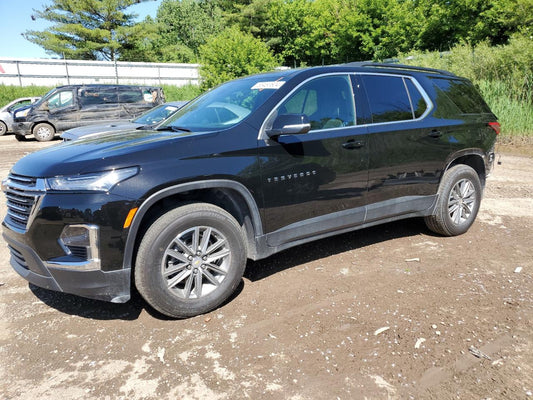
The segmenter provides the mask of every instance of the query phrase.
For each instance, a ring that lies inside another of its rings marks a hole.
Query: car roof
[[[121,84],[72,84],[70,85],[66,85],[58,86],[54,89],[78,88],[96,88],[103,87],[101,88],[111,87],[134,88],[160,89],[160,87],[155,85],[143,85]]]

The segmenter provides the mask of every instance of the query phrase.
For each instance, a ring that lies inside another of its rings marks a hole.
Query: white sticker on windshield
[[[252,90],[256,89],[260,90],[269,89],[277,90],[283,86],[285,82],[283,81],[274,81],[272,82],[259,82],[252,86]]]

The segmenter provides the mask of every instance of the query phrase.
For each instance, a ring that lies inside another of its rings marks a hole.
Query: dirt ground
[[[503,154],[487,185],[478,220],[467,234],[449,239],[431,234],[420,219],[402,221],[343,235],[294,248],[259,262],[250,262],[237,294],[226,304],[212,313],[186,320],[170,320],[151,310],[137,295],[127,304],[109,304],[45,290],[29,285],[12,270],[4,241],[0,245],[0,399],[13,399],[367,399],[533,399],[533,158]],[[24,154],[49,145],[31,141],[19,144],[12,136],[0,137],[0,177],[5,178],[11,165]],[[5,201],[1,195],[0,216],[5,215]]]

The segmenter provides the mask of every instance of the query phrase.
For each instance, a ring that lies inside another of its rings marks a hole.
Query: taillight
[[[500,134],[501,130],[501,127],[499,123],[497,122],[489,122],[488,125],[491,128],[495,131],[497,135]]]

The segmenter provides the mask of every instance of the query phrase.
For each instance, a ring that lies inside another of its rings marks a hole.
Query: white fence
[[[199,84],[198,64],[145,63],[139,62],[78,61],[74,60],[36,59],[20,59],[0,58],[0,84],[20,86],[29,86],[33,85],[46,86],[56,86],[68,84],[103,83],[117,84],[164,85],[182,86],[186,84]]]

